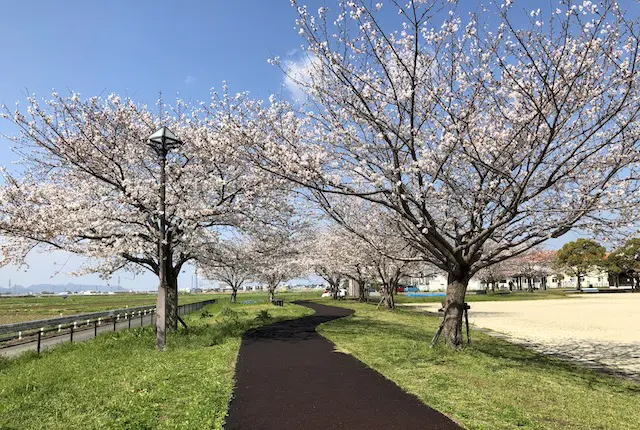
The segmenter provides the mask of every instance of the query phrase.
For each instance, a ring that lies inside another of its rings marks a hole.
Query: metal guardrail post
[[[86,314],[76,315],[81,318],[74,320],[66,316],[66,322],[60,319],[40,320],[35,322],[42,324],[52,322],[47,331],[47,333],[56,331],[56,327],[58,334],[53,334],[52,338],[61,337],[64,339],[65,335],[62,331],[63,328],[69,328],[69,342],[73,343],[74,339],[74,334],[79,326],[81,331],[85,327],[89,330],[92,323],[94,338],[97,337],[99,325],[108,324],[108,318],[112,318],[114,332],[118,330],[118,325],[121,316],[127,320],[128,327],[131,328],[131,319],[136,318],[135,311],[137,311],[140,318],[140,327],[144,326],[144,319],[147,315],[148,310],[151,322],[153,325],[156,308],[151,307],[148,309],[144,309],[139,308],[123,314],[114,314],[114,312],[104,313],[104,315],[99,317],[100,313],[95,313],[93,318],[85,319],[92,314]],[[30,336],[23,340],[23,333],[21,325],[17,331],[17,339],[24,341],[18,344],[37,342],[37,350],[39,354],[43,347],[42,343],[45,332],[45,326],[39,326],[37,333],[37,340],[33,340]],[[205,306],[216,302],[216,300],[206,300],[206,301],[184,304],[177,307],[178,315],[183,315],[201,309]],[[7,331],[7,326],[0,326],[0,334],[3,330]],[[33,322],[29,326],[35,328]],[[3,348],[8,345],[0,345]]]

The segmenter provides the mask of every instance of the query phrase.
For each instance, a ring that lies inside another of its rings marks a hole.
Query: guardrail
[[[31,321],[23,323],[0,325],[0,334],[7,335],[0,338],[0,355],[10,348],[15,355],[28,350],[34,350],[39,354],[43,346],[49,347],[61,343],[87,340],[95,337],[100,333],[147,325],[154,324],[155,306],[138,307],[112,310],[98,312],[72,315],[67,317]],[[177,311],[178,315],[183,315],[201,309],[207,305],[216,303],[216,299],[187,304],[179,305]]]

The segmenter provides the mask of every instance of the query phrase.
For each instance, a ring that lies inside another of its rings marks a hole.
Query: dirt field
[[[640,294],[626,293],[588,296],[580,296],[570,299],[556,300],[494,302],[472,302],[469,314],[470,323],[507,335],[511,339],[546,353],[556,354],[587,363],[593,362],[620,370],[640,377]],[[426,310],[435,311],[439,308],[439,304],[421,304],[414,305]]]

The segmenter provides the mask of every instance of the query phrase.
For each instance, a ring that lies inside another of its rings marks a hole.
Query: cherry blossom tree
[[[332,228],[323,228],[313,233],[312,238],[309,244],[309,251],[304,257],[306,261],[305,265],[311,269],[314,273],[324,279],[329,285],[333,299],[337,299],[339,290],[343,281],[346,277],[347,261],[353,258],[347,243],[348,237],[338,228],[332,225]]]
[[[506,260],[481,269],[476,273],[476,277],[485,284],[485,290],[491,288],[494,293],[499,282],[513,276],[516,272],[512,265],[508,264],[511,260]]]
[[[29,96],[26,112],[18,108],[13,113],[5,107],[5,116],[20,128],[21,134],[12,138],[22,159],[18,169],[3,171],[3,184],[0,188],[0,233],[5,237],[0,246],[4,264],[22,264],[27,254],[36,246],[67,251],[89,257],[96,264],[85,267],[83,272],[97,272],[107,276],[119,270],[148,270],[158,275],[164,263],[168,279],[166,311],[168,330],[177,329],[177,277],[184,264],[200,255],[203,247],[209,248],[218,242],[221,231],[252,230],[278,213],[286,193],[274,179],[266,181],[263,171],[247,165],[238,158],[239,145],[223,127],[230,117],[241,116],[240,109],[246,105],[244,95],[220,95],[214,93],[211,102],[195,106],[179,101],[172,107],[159,103],[159,114],[153,114],[150,109],[118,96],[83,98],[76,94],[64,97],[54,93],[50,100],[42,101]],[[161,126],[168,126],[183,142],[166,153],[166,163],[162,163],[147,142],[148,137]],[[166,167],[166,209],[162,215],[159,207],[160,171]],[[158,329],[158,348],[164,349],[164,334]],[[165,220],[163,237],[161,230],[161,214]]]
[[[235,124],[238,135],[256,148],[248,155],[264,169],[290,180],[322,199],[328,196],[354,196],[383,208],[398,220],[401,237],[425,259],[449,274],[443,337],[453,347],[462,346],[462,317],[467,284],[474,273],[574,229],[620,228],[634,221],[639,198],[637,176],[639,120],[638,23],[627,20],[616,1],[589,2],[562,1],[548,11],[532,10],[524,19],[512,0],[461,17],[454,2],[439,0],[410,1],[402,6],[395,2],[370,8],[364,0],[343,1],[334,13],[322,6],[315,15],[297,4],[299,32],[306,40],[306,70],[288,76],[307,96],[299,106],[272,98],[270,105],[256,109],[249,124]],[[378,9],[394,8],[402,22],[395,32],[382,26]],[[634,211],[634,217],[619,217],[624,208]]]
[[[254,247],[256,280],[267,285],[268,300],[273,303],[276,289],[284,282],[306,274],[308,268],[305,263],[305,256],[309,250],[308,239],[308,232],[305,225],[293,220],[285,227],[281,225],[263,229],[255,234],[253,238]]]
[[[255,277],[255,253],[251,242],[245,239],[239,238],[233,238],[222,241],[219,246],[215,247],[201,259],[201,266],[207,278],[220,281],[232,289],[231,299],[231,303],[236,303],[237,293],[243,284],[251,280]]]
[[[546,289],[546,277],[553,274],[556,256],[556,252],[554,251],[537,248],[533,248],[522,254],[516,257],[510,261],[512,267],[517,270],[512,272],[512,275],[524,276],[527,281],[527,291],[533,292],[535,279],[540,278],[542,289]]]
[[[340,258],[339,269],[342,274],[350,273],[350,277],[356,277],[362,289],[367,278],[379,283],[379,290],[381,294],[381,304],[384,303],[387,309],[395,309],[394,297],[401,279],[419,272],[427,266],[418,253],[402,236],[399,221],[395,215],[363,200],[345,197],[337,198],[333,196],[316,196],[320,207],[339,225],[334,230],[334,247],[342,249],[342,255],[332,258]]]

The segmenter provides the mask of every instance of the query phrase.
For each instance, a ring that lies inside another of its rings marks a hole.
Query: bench
[[[283,307],[284,305],[284,301],[281,299],[274,299],[273,302],[274,305]]]

